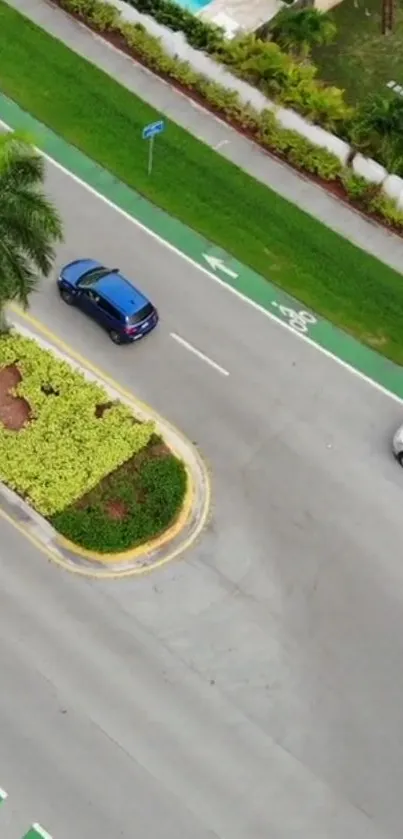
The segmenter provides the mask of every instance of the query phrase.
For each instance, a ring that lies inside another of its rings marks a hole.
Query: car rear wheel
[[[399,452],[396,456],[396,458],[400,465],[403,467],[403,452]]]
[[[114,343],[118,345],[121,344],[122,340],[120,333],[114,330],[112,330],[108,333],[110,337],[113,342]]]
[[[69,291],[65,289],[61,289],[60,294],[63,301],[68,305],[73,305],[74,303],[74,297]]]

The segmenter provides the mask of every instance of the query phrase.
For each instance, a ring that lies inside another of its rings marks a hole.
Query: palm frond
[[[7,242],[3,242],[0,257],[0,307],[6,303],[15,300],[25,308],[28,306],[29,296],[36,290],[39,280],[38,274],[34,272],[29,262],[22,254],[17,251]]]
[[[23,144],[14,142],[13,144],[0,145],[0,194],[6,194],[9,190],[22,185],[26,187],[33,186],[39,187],[43,185],[43,181],[45,172],[43,158],[37,153],[32,150],[24,143]]]
[[[41,275],[49,276],[55,257],[55,246],[62,238],[62,224],[60,216],[55,206],[45,195],[43,189],[45,170],[43,159],[29,143],[24,135],[8,134],[0,136],[0,308],[7,299],[17,299],[23,306],[27,305],[29,296],[35,288]]]

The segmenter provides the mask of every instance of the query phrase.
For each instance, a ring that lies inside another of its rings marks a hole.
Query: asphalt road
[[[0,812],[1,839],[19,839],[27,819],[40,821],[56,839],[130,839],[134,837],[210,839],[383,839],[401,836],[403,765],[403,578],[401,557],[403,473],[389,456],[389,438],[402,416],[402,407],[271,321],[157,243],[57,170],[49,171],[49,189],[64,214],[67,240],[60,252],[60,263],[88,253],[119,267],[138,280],[160,308],[161,327],[136,347],[116,348],[95,325],[61,303],[50,281],[34,299],[32,312],[71,345],[154,406],[199,444],[213,471],[213,517],[202,539],[185,557],[153,575],[116,584],[77,579],[51,565],[8,524],[1,523],[0,566],[0,702],[1,784],[10,795]],[[171,332],[210,358],[221,370],[171,336]]]

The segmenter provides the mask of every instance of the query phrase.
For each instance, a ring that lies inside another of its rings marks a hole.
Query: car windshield
[[[127,319],[128,324],[133,325],[140,323],[152,314],[154,310],[152,305],[148,302],[145,306],[136,313],[129,317]]]
[[[111,270],[101,266],[101,267],[92,268],[84,274],[82,276],[77,284],[80,288],[81,287],[89,286],[93,284],[103,277],[108,275]]]

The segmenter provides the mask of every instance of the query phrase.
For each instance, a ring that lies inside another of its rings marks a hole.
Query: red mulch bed
[[[127,508],[123,502],[116,499],[117,500],[108,500],[105,504],[105,511],[108,517],[111,519],[122,521],[126,518],[127,514]]]
[[[10,391],[17,387],[23,379],[17,366],[14,364],[0,369],[0,421],[8,430],[19,431],[31,420],[31,412],[29,404],[24,398],[13,395]]]
[[[277,159],[296,171],[305,179],[312,181],[353,209],[368,220],[389,230],[403,238],[403,231],[398,226],[386,224],[382,216],[365,211],[355,202],[350,199],[342,184],[338,181],[329,182],[313,174],[294,166],[282,155],[268,149],[259,142],[252,131],[244,128],[226,116],[218,109],[209,104],[201,95],[172,78],[168,75],[150,67],[133,49],[129,47],[124,38],[119,32],[101,32],[84,17],[75,12],[67,11],[63,6],[62,0],[49,0],[52,4],[58,6],[70,17],[75,19],[96,34],[154,74],[164,80],[172,87],[177,89],[189,98],[193,100],[206,110],[212,113],[234,129],[240,134],[251,140],[269,156]]]

